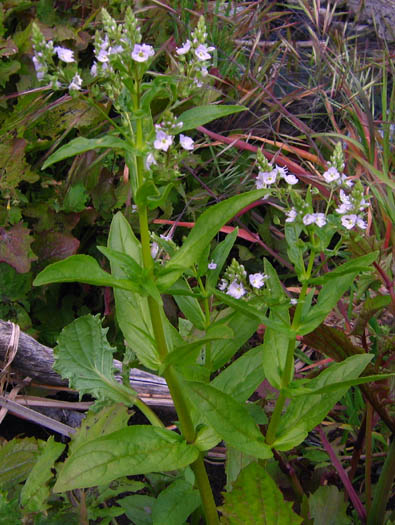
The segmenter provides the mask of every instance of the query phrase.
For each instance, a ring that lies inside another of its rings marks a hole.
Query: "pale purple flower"
[[[153,154],[151,153],[149,153],[146,158],[145,161],[145,166],[146,170],[150,170],[152,165],[157,165],[157,163]]]
[[[221,280],[218,286],[219,290],[222,291],[226,290],[226,289],[228,285],[228,283],[225,279],[221,279]]]
[[[263,287],[266,279],[268,278],[268,276],[264,274],[260,273],[256,273],[254,274],[250,274],[249,277],[249,281],[252,287],[255,288],[259,289]]]
[[[155,259],[159,252],[159,247],[158,243],[154,241],[151,245],[151,247],[150,249],[152,258]]]
[[[135,44],[131,55],[133,59],[134,60],[138,62],[146,62],[150,57],[154,56],[155,53],[153,47],[149,45],[145,44]]]
[[[293,223],[297,216],[297,212],[295,208],[292,208],[292,209],[286,212],[285,214],[287,218],[284,222]]]
[[[313,224],[313,223],[320,227],[323,227],[326,223],[327,222],[326,217],[324,213],[315,213],[311,214],[306,214],[303,218],[303,222],[306,226],[309,225]]]
[[[342,224],[346,229],[350,230],[356,226],[354,225],[356,225],[362,229],[366,229],[367,226],[365,221],[361,218],[355,214],[350,214],[348,215],[344,215],[341,219]]]
[[[242,283],[240,283],[235,280],[229,285],[227,292],[226,293],[232,297],[238,299],[245,295],[246,291]]]
[[[169,135],[163,131],[164,130],[159,129],[156,134],[156,138],[154,142],[154,148],[158,150],[168,151],[169,148],[173,142],[173,136]]]
[[[315,213],[315,224],[321,228],[322,227],[326,224],[327,221],[324,213]]]
[[[290,300],[290,304],[292,305],[296,305],[298,303],[298,299],[294,298],[291,298]]]
[[[70,63],[75,62],[74,56],[73,55],[73,51],[69,49],[61,47],[62,46],[55,46],[54,50],[58,56],[59,59],[66,63]]]
[[[338,171],[335,167],[331,166],[328,170],[323,173],[323,177],[327,183],[330,183],[336,181],[340,178],[340,175]]]
[[[257,190],[258,189],[263,189],[267,187],[267,185],[270,185],[276,182],[277,173],[276,169],[275,169],[270,172],[259,172],[255,182]]]
[[[353,206],[350,197],[341,189],[339,193],[340,199],[342,204],[335,210],[337,213],[342,214],[347,213],[347,212],[352,210]]]
[[[71,90],[80,90],[82,85],[82,79],[78,73],[76,73],[73,78],[71,83],[69,84],[68,89]]]
[[[217,268],[217,264],[212,260],[208,265],[208,269],[211,270],[215,270]]]
[[[122,45],[115,45],[117,46],[110,47],[109,50],[109,55],[119,54],[125,51]]]
[[[176,49],[176,53],[179,55],[184,55],[189,51],[191,47],[191,43],[190,40],[187,40],[181,47]]]
[[[291,174],[287,175],[284,175],[283,177],[287,184],[294,185],[298,183],[299,181],[299,180],[295,175]]]
[[[276,166],[277,173],[281,178],[285,178],[287,175],[288,171],[287,167],[281,167],[277,165]]]
[[[194,143],[193,139],[189,137],[182,134],[180,134],[180,144],[184,150],[192,151],[194,148]]]
[[[201,67],[200,71],[203,77],[206,77],[208,74],[208,70],[207,68],[203,66],[204,67]]]
[[[97,60],[102,63],[108,62],[109,58],[109,54],[108,50],[103,47],[101,47],[99,53],[97,54],[96,55]]]
[[[98,63],[94,62],[90,69],[90,74],[94,77],[98,76],[97,75],[97,64]]]
[[[211,55],[208,53],[216,48],[212,47],[208,47],[204,44],[200,44],[195,50],[195,54],[198,59],[198,60],[202,61],[211,59]]]
[[[314,214],[306,214],[303,218],[303,222],[306,226],[314,223],[315,222],[315,218]]]

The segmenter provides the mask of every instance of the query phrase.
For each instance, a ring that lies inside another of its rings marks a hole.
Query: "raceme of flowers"
[[[244,266],[234,259],[233,260],[226,270],[224,276],[221,280],[218,286],[219,290],[236,299],[247,298],[253,295],[260,295],[260,291],[264,286],[268,276],[262,273],[256,273],[248,275]]]

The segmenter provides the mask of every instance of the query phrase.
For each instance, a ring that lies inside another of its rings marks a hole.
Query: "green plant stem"
[[[292,380],[294,363],[294,354],[296,339],[296,333],[300,323],[303,305],[307,293],[308,279],[310,278],[313,266],[315,255],[314,249],[310,254],[308,266],[305,271],[303,283],[297,306],[294,315],[291,326],[291,330],[295,332],[295,336],[289,338],[285,365],[281,380],[281,389],[267,430],[266,439],[267,444],[270,445],[275,441],[276,435],[282,412],[287,397],[285,392]]]
[[[170,365],[165,372],[164,376],[171,394],[180,424],[181,432],[188,443],[193,443],[196,435],[194,425],[188,407],[186,398],[182,390],[182,385],[174,368]],[[208,525],[217,525],[219,521],[214,499],[203,461],[203,457],[199,457],[191,466],[195,474],[197,485],[199,489],[206,519]],[[149,296],[148,301],[152,326],[157,346],[157,350],[162,363],[167,356],[168,351],[162,318],[164,308],[158,304],[153,297]],[[142,252],[143,266],[149,273],[154,278],[154,262],[151,255],[150,246],[150,236],[148,222],[148,211],[146,205],[138,205],[138,211]],[[141,156],[135,156],[135,163],[137,178],[137,188],[141,187],[144,181],[144,164]],[[143,146],[143,133],[142,122],[139,118],[136,123],[136,147],[139,151]],[[136,85],[135,110],[139,109],[139,83],[136,79]]]
[[[141,399],[138,398],[134,400],[134,404],[145,416],[150,422],[153,426],[164,428],[165,426],[163,423],[150,407],[144,403]]]
[[[395,475],[395,439],[392,439],[385,462],[382,469],[379,480],[376,486],[373,500],[367,520],[367,525],[380,525],[384,523],[387,502],[391,492],[392,485]]]

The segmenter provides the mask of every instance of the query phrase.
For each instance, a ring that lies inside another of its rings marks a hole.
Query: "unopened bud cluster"
[[[241,264],[234,258],[231,263],[227,268],[218,286],[219,289],[234,298],[238,299],[243,298],[247,299],[254,295],[261,295],[265,282],[268,277],[262,273],[247,274],[244,265]]]

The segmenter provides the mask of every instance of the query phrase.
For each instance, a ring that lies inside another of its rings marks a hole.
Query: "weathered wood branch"
[[[34,381],[42,384],[63,387],[68,385],[68,381],[64,379],[53,369],[54,360],[53,349],[41,344],[27,334],[21,331],[19,337],[18,348],[10,368],[24,376],[28,376]],[[167,385],[164,379],[153,374],[133,368],[130,372],[130,384],[147,403],[152,404],[166,406],[171,406],[172,404]],[[12,333],[12,323],[0,320],[0,368],[2,369],[7,353]],[[115,376],[117,380],[121,381],[121,370],[122,366],[121,362],[117,360],[113,360],[113,365],[116,370]]]

